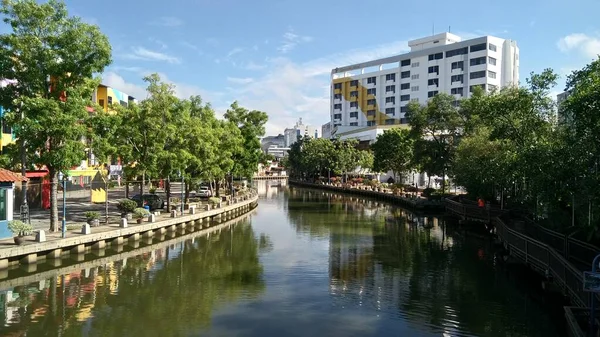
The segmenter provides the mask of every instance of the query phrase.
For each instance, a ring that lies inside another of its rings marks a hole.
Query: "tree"
[[[416,141],[416,145],[419,150],[415,152],[422,157],[417,157],[416,161],[423,168],[427,167],[431,170],[433,168],[441,168],[441,172],[427,172],[430,173],[441,174],[443,178],[442,188],[445,189],[445,176],[447,171],[452,168],[452,164],[455,152],[458,142],[466,123],[466,117],[456,105],[454,97],[444,93],[440,93],[429,100],[426,105],[422,106],[415,102],[411,102],[408,106],[408,116],[411,127],[411,132]]]
[[[3,0],[0,10],[4,17],[3,21],[13,29],[11,33],[0,35],[0,78],[12,80],[8,85],[0,89],[0,104],[11,112],[6,117],[20,143],[28,154],[36,153],[35,164],[48,167],[51,180],[51,231],[57,230],[58,216],[57,188],[59,172],[65,172],[85,158],[84,145],[81,141],[87,131],[83,122],[88,116],[86,109],[98,81],[92,80],[93,74],[102,72],[111,61],[111,48],[107,37],[101,33],[97,26],[84,23],[80,18],[69,16],[65,5],[62,1],[52,0],[40,5],[35,0]]]
[[[392,171],[395,179],[397,175],[408,171],[413,168],[413,161],[414,139],[411,135],[409,130],[405,129],[394,128],[394,129],[385,130],[383,134],[378,135],[375,143],[371,146],[374,156],[374,170],[377,172],[385,172]]]

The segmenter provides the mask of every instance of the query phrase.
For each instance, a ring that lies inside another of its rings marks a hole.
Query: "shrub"
[[[118,208],[121,212],[126,213],[133,213],[137,206],[137,204],[135,201],[127,199],[124,199],[119,202]]]
[[[25,223],[19,220],[12,220],[8,222],[8,228],[14,235],[21,236],[28,235],[33,231],[33,227],[31,224]]]
[[[150,214],[150,212],[144,208],[135,208],[133,212],[133,218],[138,219],[142,219],[149,216]]]
[[[390,177],[387,179],[387,183],[390,184],[394,184],[395,182],[395,181],[393,177]]]
[[[430,197],[435,190],[434,188],[425,188],[422,193],[423,196],[426,197]]]
[[[87,220],[95,220],[99,219],[100,215],[99,212],[93,211],[88,211],[84,213]]]
[[[220,203],[221,201],[221,199],[217,197],[210,197],[208,200],[209,203],[215,205]]]
[[[157,189],[156,187],[152,187],[149,189],[149,193],[154,194],[155,194]]]

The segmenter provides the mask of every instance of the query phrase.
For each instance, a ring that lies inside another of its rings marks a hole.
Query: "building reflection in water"
[[[282,179],[280,180],[258,180],[252,181],[260,197],[268,199],[272,199],[277,198],[279,194],[285,190],[288,184],[288,180]]]

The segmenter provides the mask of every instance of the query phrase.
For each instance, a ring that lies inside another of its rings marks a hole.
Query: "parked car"
[[[138,205],[138,207],[143,207],[147,205],[150,207],[150,210],[163,209],[165,205],[165,201],[162,198],[155,194],[144,194],[143,196],[138,194],[131,197],[128,199],[135,201]]]
[[[212,196],[212,192],[210,190],[208,186],[201,186],[197,192],[197,196],[203,198],[208,198]]]

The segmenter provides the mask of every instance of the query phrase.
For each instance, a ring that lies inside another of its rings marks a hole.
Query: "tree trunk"
[[[106,176],[105,179],[105,224],[108,225],[109,223],[109,210],[108,195],[109,197],[108,188],[108,180]]]
[[[170,213],[171,207],[170,197],[171,193],[171,186],[170,179],[171,178],[167,177],[166,184],[166,191],[167,205],[167,209]]]
[[[189,199],[190,189],[190,185],[192,184],[186,183],[185,186],[184,204],[187,204]]]
[[[142,179],[140,185],[140,195],[141,197],[144,193],[145,174],[145,172],[143,172],[142,175]]]
[[[427,188],[430,188],[431,177],[428,173],[428,179]]]
[[[216,196],[219,197],[220,197],[220,185],[218,181],[215,181],[216,192]]]
[[[58,231],[58,194],[58,174],[55,169],[49,167],[49,173],[51,181],[51,193],[50,202],[51,206],[50,227],[50,232],[54,232]],[[67,192],[63,190],[63,194]]]

